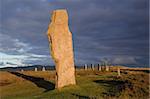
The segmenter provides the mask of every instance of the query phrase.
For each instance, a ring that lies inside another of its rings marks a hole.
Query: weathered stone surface
[[[50,44],[51,54],[56,66],[56,88],[60,88],[65,86],[67,85],[74,84],[76,83],[75,78],[74,58],[73,50],[72,39],[72,34],[69,29],[68,24],[68,15],[66,10],[62,9],[60,10],[56,10],[52,12],[51,23],[49,25],[47,35],[48,33],[48,37]]]

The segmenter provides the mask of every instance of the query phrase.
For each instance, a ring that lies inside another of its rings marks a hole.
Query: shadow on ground
[[[95,80],[94,82],[99,84],[105,86],[107,90],[107,92],[104,92],[103,95],[106,96],[118,96],[120,92],[124,89],[125,89],[125,84],[126,82],[125,81],[117,80]]]
[[[38,87],[43,88],[46,90],[43,92],[51,91],[49,90],[54,90],[55,86],[56,85],[51,82],[44,80],[44,78],[37,77],[31,76],[30,76],[16,72],[8,72],[19,77],[21,77],[29,81],[30,81],[38,86]]]
[[[81,95],[76,94],[72,93],[72,95],[78,97],[78,99],[90,99],[90,97]]]

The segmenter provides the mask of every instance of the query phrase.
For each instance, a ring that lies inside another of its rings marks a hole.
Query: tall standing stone
[[[72,34],[69,29],[68,22],[68,14],[66,10],[62,9],[58,10],[56,10],[52,12],[51,23],[49,25],[47,35],[48,33],[49,44],[50,42],[51,55],[55,63],[56,67],[56,83],[55,87],[58,88],[59,88],[72,84],[76,84],[75,77],[74,59],[73,48],[72,38]]]

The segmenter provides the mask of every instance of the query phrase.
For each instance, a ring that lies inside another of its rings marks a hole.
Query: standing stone
[[[34,71],[38,71],[36,66],[34,70]]]
[[[42,71],[46,71],[45,66],[44,68],[43,66]]]
[[[99,63],[98,65],[98,71],[102,71],[102,69]]]
[[[87,70],[88,69],[87,64],[85,64],[84,69]]]
[[[24,72],[23,68],[22,70],[21,68],[21,72]]]
[[[106,71],[109,71],[109,66],[106,66]]]
[[[94,64],[91,64],[91,67],[94,72]]]
[[[73,50],[72,38],[72,34],[69,29],[68,22],[68,15],[66,10],[62,9],[60,10],[56,10],[52,12],[51,23],[49,25],[47,33],[50,45],[51,53],[51,55],[55,63],[56,67],[56,83],[55,87],[58,88],[60,88],[72,84],[70,85],[76,84],[75,77],[74,57]]]
[[[120,72],[120,68],[119,67],[117,68],[118,76],[121,76]]]

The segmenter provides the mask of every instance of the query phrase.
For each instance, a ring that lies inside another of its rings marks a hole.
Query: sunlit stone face
[[[72,40],[72,35],[69,29],[68,24],[68,15],[66,10],[56,10],[52,12],[51,22],[48,28],[48,37],[50,44],[51,53],[52,57],[55,62],[56,68],[56,88],[60,88],[71,84],[75,84],[75,76],[74,59],[73,49]]]

